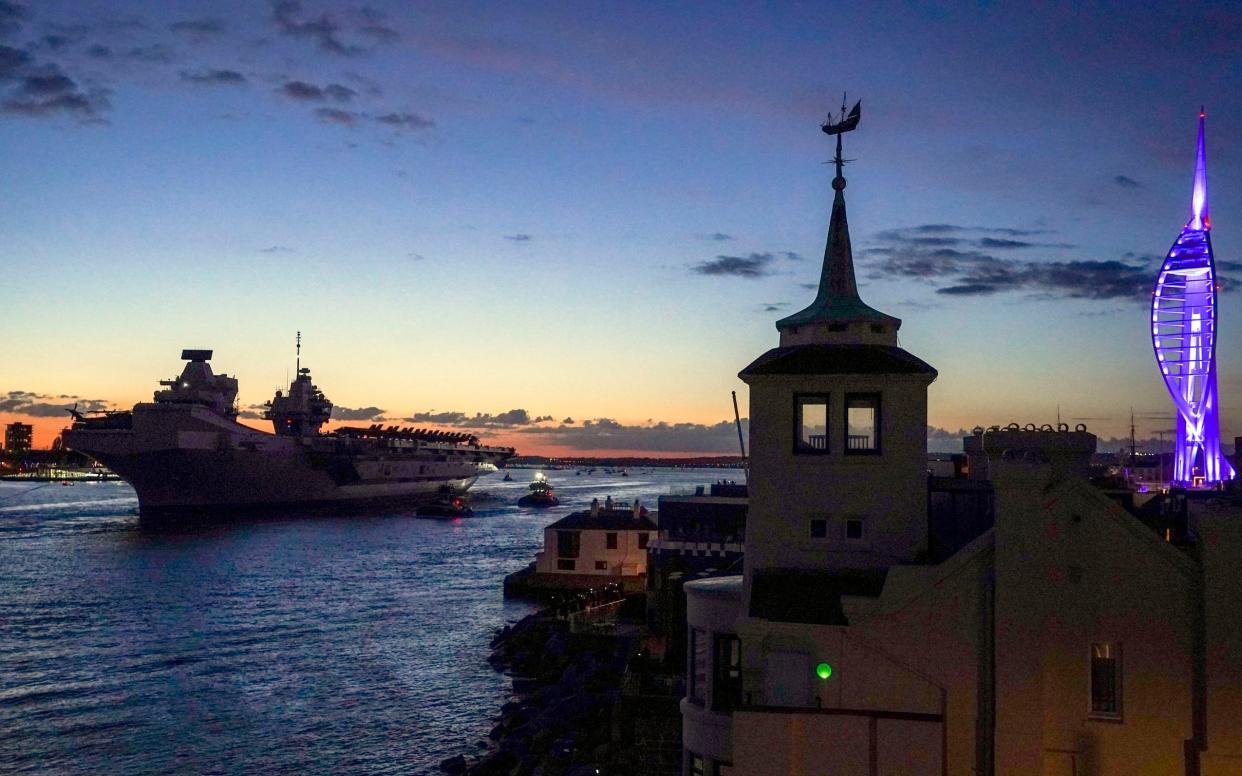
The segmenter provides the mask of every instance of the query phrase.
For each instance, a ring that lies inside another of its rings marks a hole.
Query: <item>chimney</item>
[[[592,517],[599,517],[600,506],[598,498],[593,498],[590,507],[590,513]]]

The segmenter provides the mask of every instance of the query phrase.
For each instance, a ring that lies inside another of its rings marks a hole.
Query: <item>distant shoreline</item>
[[[559,457],[537,456],[516,456],[507,463],[510,468],[552,467],[567,468],[598,467],[657,468],[744,468],[744,461],[738,456],[721,456],[677,458],[615,457]]]

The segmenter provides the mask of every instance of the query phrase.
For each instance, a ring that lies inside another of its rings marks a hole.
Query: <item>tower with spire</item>
[[[739,374],[750,388],[750,508],[747,533],[746,585],[752,615],[760,613],[757,578],[791,573],[877,570],[917,558],[927,549],[926,462],[927,392],[937,370],[898,346],[899,319],[872,308],[861,299],[856,282],[846,210],[841,135],[857,127],[861,105],[822,128],[837,139],[832,205],[818,293],[808,307],[777,322],[779,345],[756,359]]]
[[[1160,269],[1152,296],[1151,333],[1157,365],[1178,413],[1172,483],[1183,486],[1214,486],[1222,481],[1234,479],[1236,472],[1220,451],[1216,356],[1218,324],[1217,305],[1217,281],[1211,244],[1204,130],[1206,113],[1200,109],[1196,159],[1189,220],[1170,249]]]

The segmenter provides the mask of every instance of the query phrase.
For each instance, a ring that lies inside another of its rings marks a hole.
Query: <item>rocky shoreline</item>
[[[568,623],[544,610],[496,632],[488,662],[513,677],[513,698],[504,704],[487,742],[480,742],[481,754],[472,758],[459,754],[440,763],[441,773],[474,776],[578,776],[633,773],[633,752],[614,743],[613,712],[620,698],[622,682],[633,650],[633,639],[619,636],[572,633]]]

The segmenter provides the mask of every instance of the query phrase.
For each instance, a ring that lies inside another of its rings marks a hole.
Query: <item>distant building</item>
[[[647,585],[648,625],[666,664],[680,665],[684,659],[686,645],[684,584],[689,581],[722,574],[737,574],[742,571],[749,492],[745,484],[719,482],[706,487],[697,485],[695,492],[682,495],[664,495],[659,498],[660,537],[650,545]]]
[[[1242,590],[1235,571],[1242,558],[1242,510],[1221,500],[1166,500],[1163,530],[1122,509],[1086,480],[1097,439],[1085,431],[982,428],[965,440],[967,477],[927,478],[927,391],[937,372],[896,344],[900,321],[868,307],[857,295],[839,163],[820,291],[810,307],[777,323],[781,342],[740,372],[750,388],[751,452],[744,574],[687,582],[687,695],[682,702],[684,774],[827,776],[838,774],[1101,776],[1137,774],[1236,775],[1242,762]]]
[[[625,591],[639,591],[645,588],[649,544],[657,538],[659,531],[657,524],[637,502],[632,505],[615,505],[609,500],[604,506],[594,501],[590,510],[574,513],[547,526],[544,530],[544,549],[536,554],[534,575],[527,583],[530,588],[555,589],[585,589],[613,582],[620,583]]]
[[[4,448],[6,452],[24,452],[32,449],[33,429],[32,425],[18,422],[7,424],[5,431],[5,441]]]

